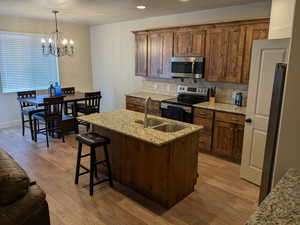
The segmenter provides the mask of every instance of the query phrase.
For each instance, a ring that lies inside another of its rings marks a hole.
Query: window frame
[[[20,32],[16,32],[6,31],[0,30],[0,34],[4,34],[21,35],[27,35],[38,36],[42,39],[43,38],[48,38],[49,34],[39,33],[34,33]],[[60,68],[60,64],[59,57],[54,56],[50,55],[44,57],[55,57],[56,64],[57,76],[57,83],[58,81],[61,86],[61,79]],[[3,87],[1,81],[1,76],[0,78],[0,94],[13,94],[18,92],[19,91],[23,91],[25,90],[12,91],[4,92]],[[43,91],[48,89],[40,88],[36,88],[38,89],[33,89],[37,91]],[[42,47],[41,49],[41,55],[42,53]],[[27,89],[30,90],[34,90],[32,89]]]

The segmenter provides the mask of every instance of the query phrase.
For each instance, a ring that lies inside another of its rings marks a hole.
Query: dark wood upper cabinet
[[[241,83],[246,83],[246,85],[249,81],[250,66],[251,60],[251,56],[253,44],[254,39],[255,40],[263,40],[268,38],[269,28],[269,21],[265,21],[257,24],[246,25],[246,30],[245,47],[243,63],[243,67]]]
[[[170,61],[173,56],[205,56],[205,69],[204,76],[206,80],[213,82],[244,83],[247,84],[249,80],[250,65],[252,48],[254,40],[268,39],[269,19],[261,19],[259,20],[252,20],[212,24],[173,28],[168,28],[134,32],[136,36],[136,75],[165,78],[171,78],[171,65]]]
[[[174,55],[177,56],[204,56],[205,52],[205,44],[206,30],[202,28],[198,28],[200,29],[181,29],[176,31],[174,35]]]
[[[227,61],[226,57],[227,53],[228,37],[228,32],[226,28],[212,28],[207,30],[206,43],[206,51],[205,74],[205,78],[209,81],[225,81],[225,73]]]
[[[174,35],[174,56],[188,56],[191,50],[191,41],[192,36],[191,35],[191,31],[186,31],[185,29],[184,31],[178,30],[180,31],[176,31]]]
[[[149,32],[148,39],[148,76],[151,77],[170,78],[171,76],[171,64],[170,62],[173,55],[173,32],[171,31],[161,31],[157,32]]]
[[[147,59],[148,49],[147,51],[148,43],[148,34],[145,32],[135,33],[135,43],[136,47],[135,52],[136,50],[135,65],[135,74],[138,76],[147,76]]]
[[[227,43],[226,48],[227,46],[226,60],[225,77],[224,82],[239,83],[241,82],[242,75],[243,61],[245,45],[245,43],[246,27],[241,25],[238,26],[228,27],[226,33],[227,31]]]
[[[162,70],[160,76],[162,78],[171,78],[171,59],[173,56],[174,51],[174,47],[173,42],[174,44],[174,32],[172,31],[166,31],[161,33],[162,39]]]
[[[161,70],[162,66],[162,38],[160,33],[156,32],[150,32],[148,36],[148,76],[153,77],[160,77]]]

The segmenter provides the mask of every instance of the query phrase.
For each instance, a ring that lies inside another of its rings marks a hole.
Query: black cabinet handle
[[[247,123],[251,123],[253,121],[251,120],[253,119],[249,118],[244,121]]]

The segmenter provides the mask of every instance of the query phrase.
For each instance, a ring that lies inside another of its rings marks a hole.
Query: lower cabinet
[[[241,161],[242,149],[243,145],[244,125],[245,116],[243,115],[231,114],[233,113],[216,112],[215,115],[214,131],[213,142],[212,152],[215,154],[231,160],[240,163]]]
[[[220,112],[204,109],[200,109],[196,108],[194,111],[194,123],[200,125],[204,126],[201,132],[199,139],[199,151],[204,152],[219,156],[226,159],[239,163],[241,162],[242,149],[243,145],[244,125],[245,116],[231,113]]]
[[[145,106],[145,100],[142,98],[127,96],[126,97],[126,109],[129,110],[144,113],[144,108],[145,110],[144,104]],[[149,107],[149,111],[148,113],[152,115],[159,116],[160,116],[160,102],[158,101],[153,101],[153,99],[150,103]]]
[[[194,111],[194,124],[201,125],[204,127],[200,132],[199,143],[199,150],[203,152],[206,152],[211,153],[212,141],[213,124],[214,112],[211,110],[195,108]]]

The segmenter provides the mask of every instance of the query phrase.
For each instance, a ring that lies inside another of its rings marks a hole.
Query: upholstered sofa
[[[50,225],[49,212],[45,194],[41,189],[35,182],[31,182],[25,171],[21,168],[13,158],[2,149],[0,147],[0,225]]]

